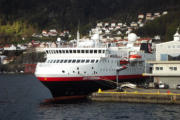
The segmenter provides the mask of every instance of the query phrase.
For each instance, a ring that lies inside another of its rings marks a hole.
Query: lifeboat
[[[127,59],[124,59],[120,60],[120,65],[127,65],[129,63]]]
[[[143,57],[142,56],[137,54],[134,54],[129,56],[130,61],[139,60]]]

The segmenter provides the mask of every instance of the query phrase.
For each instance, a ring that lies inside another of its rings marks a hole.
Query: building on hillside
[[[152,70],[150,73],[146,73],[143,75],[148,76],[152,76],[153,80],[154,83],[159,84],[161,83],[168,84],[170,88],[176,88],[177,85],[180,84],[180,35],[177,29],[177,31],[174,36],[174,40],[172,41],[167,42],[158,44],[156,46],[156,61],[148,61],[146,62],[152,65]]]

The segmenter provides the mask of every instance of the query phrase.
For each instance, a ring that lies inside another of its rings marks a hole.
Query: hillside
[[[96,22],[102,20],[106,20],[110,21],[117,20],[124,22],[135,20],[138,13],[153,12],[161,11],[165,10],[172,11],[178,11],[180,7],[180,1],[178,0],[119,0],[27,0],[0,0],[0,37],[2,41],[6,42],[14,40],[15,41],[23,36],[24,37],[30,36],[34,32],[39,31],[45,29],[55,28],[59,30],[69,29],[72,32],[76,30],[79,24],[81,32],[86,33],[88,29],[95,25]]]

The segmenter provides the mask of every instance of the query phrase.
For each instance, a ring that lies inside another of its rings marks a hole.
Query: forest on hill
[[[171,11],[169,16],[161,18],[152,23],[147,24],[145,27],[137,32],[142,35],[151,36],[158,33],[163,36],[167,36],[167,30],[171,31],[175,30],[180,21],[178,11],[180,11],[180,0],[0,0],[0,42],[9,42],[16,41],[23,37],[28,37],[32,35],[32,33],[40,31],[44,29],[49,29],[54,28],[58,30],[62,30],[67,29],[73,32],[77,30],[77,27],[79,24],[81,33],[86,33],[89,29],[95,25],[97,21],[103,21],[107,20],[108,21],[119,20],[123,22],[128,22],[136,19],[139,13],[153,12],[164,11],[164,10]],[[171,17],[172,16],[176,19],[172,19]],[[162,20],[165,23],[161,24]],[[155,31],[152,30],[155,29]]]

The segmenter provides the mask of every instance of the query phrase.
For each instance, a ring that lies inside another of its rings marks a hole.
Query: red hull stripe
[[[116,80],[116,76],[89,76],[87,77],[37,77],[39,80],[44,82],[47,81],[79,81],[94,80]],[[139,79],[137,78],[141,79],[139,78],[145,78],[141,75],[122,75],[124,76],[119,76],[119,79]]]

